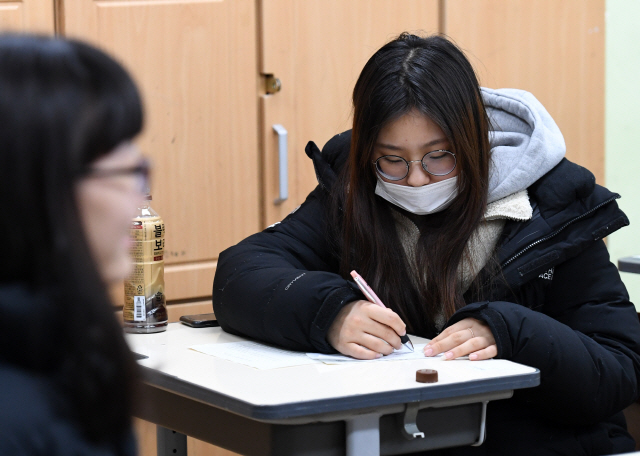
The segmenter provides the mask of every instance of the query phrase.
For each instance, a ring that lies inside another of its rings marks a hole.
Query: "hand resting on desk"
[[[426,356],[434,356],[444,352],[447,359],[454,359],[462,356],[469,355],[469,360],[481,360],[493,358],[497,355],[497,348],[494,337],[489,327],[480,321],[472,318],[466,318],[448,327],[423,348]]]
[[[402,345],[399,335],[405,335],[407,326],[393,310],[381,307],[368,301],[359,300],[350,303],[341,309],[328,331],[327,340],[333,347],[341,353],[359,359],[373,359],[392,353],[394,349],[400,349]]]

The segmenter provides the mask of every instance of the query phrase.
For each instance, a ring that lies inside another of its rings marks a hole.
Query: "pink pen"
[[[350,274],[360,289],[369,301],[378,305],[384,308],[387,308],[384,304],[376,294],[361,276],[354,270]],[[413,352],[414,351],[414,347],[407,334],[400,336],[402,344]]]

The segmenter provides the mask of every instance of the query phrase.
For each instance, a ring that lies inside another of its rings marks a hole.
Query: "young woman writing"
[[[482,446],[447,450],[441,454],[607,454],[634,449],[620,410],[637,399],[640,368],[640,324],[615,266],[611,264],[602,238],[629,222],[616,205],[617,195],[596,184],[592,173],[564,159],[565,147],[561,133],[545,109],[531,94],[514,89],[493,90],[480,88],[472,68],[462,52],[448,40],[438,36],[423,38],[405,34],[378,50],[366,64],[353,90],[353,129],[331,139],[321,151],[311,142],[305,150],[314,162],[319,184],[301,207],[279,223],[221,253],[213,288],[213,306],[222,329],[301,351],[340,352],[363,360],[378,357],[400,347],[400,336],[407,332],[431,339],[424,355],[444,354],[449,360],[467,354],[472,361],[501,357],[541,369],[541,386],[517,392],[512,399],[492,403],[488,410],[486,443]],[[366,301],[349,276],[355,268],[378,294],[388,310]]]

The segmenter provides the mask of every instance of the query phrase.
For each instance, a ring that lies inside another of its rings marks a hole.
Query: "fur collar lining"
[[[532,218],[533,211],[528,196],[527,190],[523,190],[488,204],[485,214],[485,220],[506,219],[521,221],[525,221]]]

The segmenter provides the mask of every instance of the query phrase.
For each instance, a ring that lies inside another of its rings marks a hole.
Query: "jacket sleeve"
[[[604,241],[598,241],[583,252],[555,268],[553,280],[549,286],[540,312],[510,302],[487,302],[470,304],[454,315],[449,324],[467,317],[478,318],[489,325],[496,339],[499,357],[538,368],[542,374],[540,387],[520,391],[515,395],[551,419],[574,424],[596,423],[620,411],[638,398],[638,380],[640,376],[640,326],[634,305],[629,302],[628,295],[616,267],[611,263]]]
[[[323,198],[326,193],[319,187],[312,192],[301,206],[281,222],[257,234],[222,252],[219,259],[213,285],[213,308],[220,325],[225,331],[253,338],[289,349],[329,353],[336,352],[326,341],[326,334],[338,311],[349,302],[362,298],[361,293],[337,273],[328,242]]]

